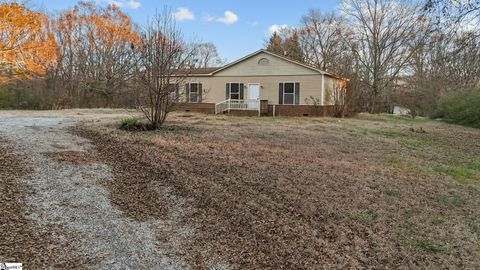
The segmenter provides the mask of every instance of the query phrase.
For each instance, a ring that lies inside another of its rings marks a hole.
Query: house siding
[[[249,94],[248,91],[248,83],[256,83],[260,84],[260,99],[268,100],[270,104],[278,104],[279,100],[279,83],[284,82],[300,82],[300,97],[299,104],[309,104],[306,100],[312,97],[319,99],[321,98],[322,76],[320,73],[315,75],[289,76],[247,76],[243,77],[235,76],[229,76],[195,77],[189,78],[188,82],[197,82],[201,83],[204,90],[203,98],[202,102],[207,103],[217,103],[226,99],[226,84],[231,82],[244,84],[244,98],[247,99]]]
[[[283,75],[287,76],[294,75],[319,75],[319,72],[309,68],[293,63],[287,61],[277,57],[270,55],[266,53],[260,53],[256,55],[243,61],[242,62],[215,73],[215,76],[265,76],[272,75],[276,76]],[[259,64],[259,60],[263,58],[267,59],[269,63],[264,65]]]
[[[324,105],[334,105],[334,91],[337,80],[337,79],[327,76],[325,76],[324,89]]]
[[[298,82],[300,85],[300,93],[298,105],[309,105],[313,104],[312,98],[318,101],[317,105],[330,105],[334,104],[333,92],[337,79],[328,75],[324,75],[318,71],[286,60],[269,54],[264,52],[260,52],[233,65],[220,70],[210,75],[193,76],[189,77],[185,83],[201,83],[203,88],[202,103],[218,103],[227,99],[226,94],[226,83],[244,83],[244,99],[248,99],[249,95],[248,90],[248,84],[260,83],[260,99],[267,100],[269,104],[279,104],[279,83],[284,82]],[[259,60],[264,58],[268,60],[268,64],[259,64]],[[183,92],[183,101],[185,101],[185,86],[181,86],[180,92]]]

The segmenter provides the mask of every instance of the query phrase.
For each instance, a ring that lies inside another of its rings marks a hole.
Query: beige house
[[[188,77],[185,87],[185,100],[187,104],[201,103],[215,106],[215,112],[218,113],[233,110],[260,110],[260,101],[270,106],[277,105],[305,105],[326,106],[334,104],[334,91],[339,83],[344,81],[333,75],[307,65],[264,50],[260,50],[222,67],[199,69]],[[208,108],[205,106],[195,106],[199,108]],[[186,104],[182,108],[187,108]]]

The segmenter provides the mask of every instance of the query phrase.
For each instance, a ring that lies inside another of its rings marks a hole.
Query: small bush
[[[135,118],[125,118],[127,119],[123,119],[120,123],[120,129],[128,131],[145,131],[152,130],[152,126],[144,123],[139,120]]]
[[[445,121],[457,124],[478,128],[480,128],[480,87],[476,87],[474,88],[460,91],[446,95],[439,100],[437,110],[433,117],[439,117],[444,119]]]
[[[127,119],[123,119],[120,124],[121,124],[121,127],[134,126],[142,124],[138,119],[134,118],[125,118]]]

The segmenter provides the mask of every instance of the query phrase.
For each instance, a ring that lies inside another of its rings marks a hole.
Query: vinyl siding
[[[269,101],[269,104],[278,104],[279,100],[279,82],[300,82],[300,93],[299,104],[302,105],[312,104],[310,97],[321,100],[322,94],[322,81],[324,85],[324,105],[331,105],[334,103],[333,98],[333,91],[336,79],[327,75],[322,79],[322,74],[318,71],[287,61],[264,52],[261,52],[223,70],[218,71],[211,76],[206,76],[190,77],[186,83],[191,82],[197,82],[202,83],[203,89],[203,103],[217,103],[226,100],[226,83],[244,83],[244,98],[248,99],[249,95],[248,90],[248,84],[252,83],[256,83],[260,84],[260,99]],[[259,60],[263,58],[268,60],[268,64],[259,64]],[[180,89],[184,94],[185,90],[183,85]],[[307,99],[311,102],[306,101]]]
[[[320,100],[321,94],[321,89],[322,75],[318,73],[316,75],[292,76],[237,76],[219,77],[215,76],[211,77],[196,77],[188,78],[190,82],[201,82],[204,90],[203,99],[203,103],[217,103],[226,99],[225,93],[226,83],[230,82],[241,83],[245,84],[244,92],[244,96],[247,100],[249,94],[248,91],[248,83],[256,83],[260,84],[260,99],[264,100],[268,100],[270,104],[278,104],[279,99],[278,94],[279,82],[300,82],[300,97],[299,104],[307,104],[304,99],[308,99],[311,96]]]
[[[255,55],[250,58],[245,60],[230,67],[215,73],[215,76],[251,76],[284,75],[288,76],[297,75],[315,75],[319,74],[319,72],[290,62],[274,56],[264,53],[260,53]],[[265,65],[259,64],[259,60],[263,58],[268,59],[269,63]]]
[[[333,105],[334,103],[334,97],[333,92],[335,88],[336,80],[337,79],[327,76],[325,76],[325,90],[324,105]]]

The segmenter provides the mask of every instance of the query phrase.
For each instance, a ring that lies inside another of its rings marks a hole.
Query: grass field
[[[194,233],[180,236],[176,233],[158,234],[158,240],[163,243],[177,243],[170,255],[183,257],[195,268],[211,268],[212,257],[234,268],[247,269],[390,268],[420,269],[459,268],[480,269],[480,130],[447,124],[420,118],[415,120],[382,115],[360,115],[351,119],[315,118],[272,118],[213,116],[198,114],[173,113],[161,130],[154,132],[127,132],[118,130],[115,125],[81,125],[71,131],[91,140],[95,147],[95,157],[112,168],[116,180],[106,184],[112,201],[127,216],[139,221],[159,219],[174,221],[182,227],[192,228]]]

